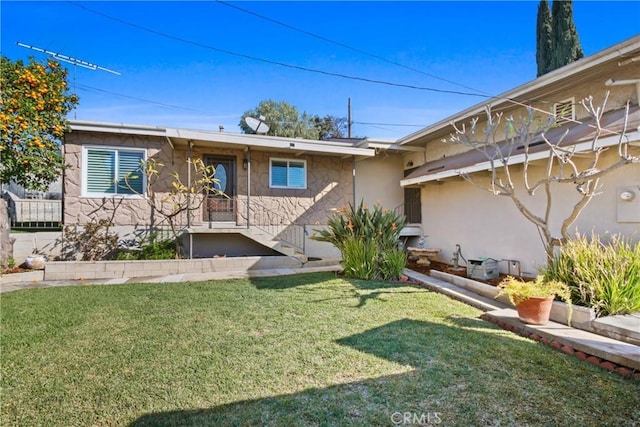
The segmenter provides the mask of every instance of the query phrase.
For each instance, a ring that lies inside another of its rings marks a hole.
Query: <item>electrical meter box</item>
[[[467,277],[475,279],[486,280],[495,278],[499,277],[499,272],[498,261],[494,259],[488,258],[486,259],[469,259],[467,263]]]

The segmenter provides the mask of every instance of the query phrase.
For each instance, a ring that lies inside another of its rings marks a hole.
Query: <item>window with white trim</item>
[[[273,159],[273,157],[270,161],[270,188],[277,188],[306,189],[306,160]]]
[[[575,110],[574,106],[575,102],[575,98],[571,98],[566,100],[561,101],[554,104],[554,112],[556,119],[556,124],[561,124],[569,122],[575,120]]]
[[[123,196],[144,195],[145,189],[145,176],[142,169],[143,163],[146,159],[146,150],[140,149],[103,147],[83,147],[82,189],[84,196]]]

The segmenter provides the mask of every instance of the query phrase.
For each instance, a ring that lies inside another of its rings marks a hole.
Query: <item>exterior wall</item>
[[[356,162],[355,199],[356,204],[363,200],[368,206],[372,206],[378,203],[387,209],[394,209],[403,204],[404,200],[403,194],[403,190],[400,186],[400,181],[403,177],[403,159],[401,155],[395,154],[387,154],[383,153],[373,158],[369,158],[362,160]]]
[[[275,223],[290,222],[300,224],[324,223],[332,208],[341,206],[353,199],[352,160],[326,156],[293,156],[280,153],[251,152],[251,206],[256,205],[251,222],[265,221],[264,211],[270,212]],[[116,225],[144,226],[153,224],[150,208],[145,200],[138,198],[102,198],[82,197],[81,189],[82,145],[146,148],[148,158],[154,158],[166,165],[154,187],[160,198],[169,187],[172,180],[171,173],[175,170],[186,182],[187,170],[187,150],[173,150],[166,142],[159,138],[128,135],[103,134],[84,132],[73,132],[65,139],[65,152],[67,163],[71,165],[64,177],[65,193],[64,224],[84,224],[113,216]],[[277,189],[269,187],[269,161],[271,157],[305,160],[307,165],[307,189]],[[245,155],[243,150],[195,146],[191,154],[192,158],[201,158],[205,155],[230,156],[237,159],[236,175],[238,203],[238,225],[246,224],[247,183],[247,171],[242,168],[242,161]],[[203,216],[198,212],[194,212],[191,222],[193,226],[203,225]]]
[[[450,263],[456,244],[460,244],[465,258],[470,259],[487,258],[520,260],[523,274],[533,276],[545,262],[545,254],[542,242],[534,225],[525,219],[508,197],[496,196],[475,187],[461,178],[452,178],[443,181],[427,183],[422,189],[423,225],[428,247],[440,248],[440,260]],[[621,209],[626,209],[625,203],[636,203],[640,211],[640,164],[623,166],[601,179],[603,194],[595,196],[579,217],[569,235],[573,235],[576,231],[589,235],[593,231],[599,234],[620,233],[631,238],[636,242],[640,241],[640,222],[620,222],[617,217]],[[553,233],[557,235],[562,221],[578,198],[575,186],[568,184],[556,184],[553,199],[554,203],[551,218]],[[526,197],[526,204],[534,209],[540,215],[544,214],[544,195],[541,189],[534,197]],[[636,188],[636,200],[624,203],[619,197],[619,188]],[[604,163],[615,160],[616,152],[607,152]],[[521,194],[527,193],[516,180],[517,191]],[[488,180],[488,172],[473,174],[474,178],[484,175]],[[507,270],[506,262],[500,262],[501,271]],[[532,168],[541,174],[544,168]],[[519,174],[522,170],[521,166],[514,169]]]
[[[191,153],[192,158],[201,158],[206,155],[236,157],[236,225],[247,225],[247,214],[252,225],[294,224],[312,226],[326,223],[332,208],[338,208],[353,201],[353,184],[352,159],[317,155],[300,155],[251,151],[251,180],[250,211],[247,213],[248,171],[243,168],[243,159],[248,156],[244,149],[232,149],[201,145],[196,142]],[[65,159],[72,166],[65,171],[63,217],[65,225],[82,225],[96,222],[101,219],[111,219],[118,228],[129,230],[120,237],[127,238],[150,226],[164,226],[160,218],[154,218],[147,200],[137,197],[111,198],[82,196],[81,180],[82,150],[83,145],[147,148],[147,158],[157,159],[165,165],[153,187],[160,199],[170,188],[175,170],[186,183],[188,154],[185,148],[173,148],[164,140],[157,137],[75,131],[65,137]],[[307,189],[269,188],[269,161],[271,157],[307,161]],[[208,226],[204,218],[204,205],[191,213],[191,227]],[[310,245],[315,250],[312,256],[335,255],[333,248],[326,244]],[[187,226],[187,218],[184,214],[178,221],[181,226]],[[202,198],[194,198],[196,204]]]
[[[171,165],[171,156],[170,147],[159,138],[130,135],[120,135],[75,131],[66,135],[64,147],[65,153],[65,162],[71,166],[64,171],[63,181],[64,185],[63,220],[65,225],[82,225],[100,220],[113,218],[113,224],[121,225],[145,226],[152,223],[151,216],[151,210],[147,202],[141,198],[98,198],[82,196],[82,145],[88,145],[135,148],[147,148],[147,159],[155,158],[167,165]],[[169,176],[168,170],[163,176],[160,185],[165,186]]]
[[[250,204],[252,208],[252,213],[250,219],[253,224],[271,224],[292,223],[301,225],[308,224],[325,224],[331,213],[331,208],[338,208],[353,200],[352,158],[343,159],[338,157],[301,155],[297,157],[283,153],[273,153],[254,151],[251,154],[251,193]],[[269,188],[269,162],[270,158],[305,160],[307,167],[307,189],[302,189]],[[239,224],[246,224],[246,197],[239,198],[238,220]],[[246,196],[246,172],[239,182],[245,181],[239,189]]]

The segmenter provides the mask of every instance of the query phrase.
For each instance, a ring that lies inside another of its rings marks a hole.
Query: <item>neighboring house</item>
[[[617,160],[617,144],[624,120],[624,109],[627,102],[632,103],[626,136],[636,157],[640,152],[640,112],[638,106],[640,94],[640,35],[589,57],[582,59],[420,130],[397,141],[398,146],[420,148],[423,152],[405,154],[403,164],[414,166],[401,181],[401,187],[419,192],[422,206],[422,224],[427,246],[441,249],[440,258],[447,262],[451,260],[457,243],[461,245],[463,255],[468,259],[493,258],[500,261],[513,260],[518,262],[500,262],[501,271],[520,264],[523,273],[531,275],[545,263],[545,252],[535,226],[521,215],[510,198],[493,195],[474,186],[460,177],[460,173],[470,173],[472,177],[487,178],[490,165],[485,155],[461,145],[445,141],[454,131],[452,124],[468,126],[472,118],[478,117],[480,129],[486,121],[485,108],[490,103],[493,112],[502,112],[505,116],[524,116],[524,105],[530,105],[544,111],[554,112],[563,118],[560,127],[552,131],[556,136],[567,131],[566,141],[576,144],[591,140],[593,129],[579,101],[591,94],[598,104],[608,90],[610,94],[603,118],[604,127],[617,133],[600,139],[599,145],[613,147],[603,153],[604,164]],[[574,225],[571,233],[621,233],[637,241],[640,237],[640,164],[630,164],[616,170],[602,179],[602,194],[595,196]],[[575,185],[555,185],[552,221],[556,233],[560,222],[578,197]],[[539,191],[533,200],[534,206],[543,207],[544,191]],[[522,163],[522,157],[514,156],[513,161]],[[545,167],[533,166],[542,174]],[[547,150],[542,143],[536,150]],[[545,166],[544,159],[536,164]],[[629,191],[634,197],[624,196]]]
[[[142,161],[154,158],[163,163],[162,177],[154,191],[162,193],[169,188],[172,173],[177,172],[185,183],[189,178],[189,160],[199,158],[216,169],[217,186],[225,195],[207,195],[201,209],[181,218],[181,226],[185,232],[185,255],[193,257],[256,255],[274,254],[267,247],[289,254],[296,252],[311,257],[336,256],[340,254],[331,245],[310,240],[314,229],[326,224],[333,210],[360,200],[372,204],[379,201],[387,208],[394,209],[403,203],[399,182],[402,172],[400,150],[390,142],[361,140],[335,141],[321,141],[169,128],[77,121],[70,121],[72,132],[66,135],[64,143],[65,160],[71,167],[65,170],[64,178],[63,221],[65,225],[83,225],[110,218],[121,238],[130,239],[155,227],[166,225],[154,217],[146,200],[144,175],[139,174],[129,185],[136,190],[118,184],[127,173],[137,169]],[[203,195],[194,195],[194,206],[198,200]],[[421,234],[418,226],[414,234]]]

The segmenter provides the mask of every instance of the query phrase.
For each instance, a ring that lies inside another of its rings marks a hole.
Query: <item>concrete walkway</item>
[[[519,320],[516,310],[497,301],[486,298],[447,282],[409,270],[405,270],[405,274],[413,280],[423,283],[427,288],[441,293],[485,311],[482,318],[521,335],[534,339],[609,370],[614,371],[626,376],[634,375],[640,380],[640,346],[620,341],[600,335],[569,327],[559,323],[551,322],[543,326],[526,325]],[[606,322],[622,329],[630,329],[629,333],[637,333],[640,329],[640,317],[633,315],[627,316],[610,316]]]

